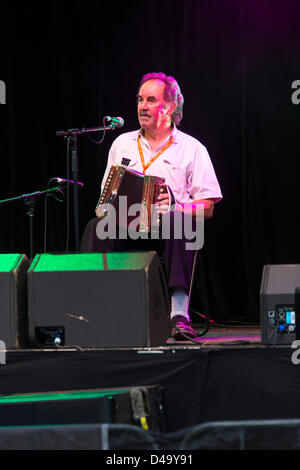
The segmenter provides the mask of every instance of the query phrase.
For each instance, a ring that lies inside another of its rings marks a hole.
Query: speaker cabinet
[[[152,431],[165,431],[165,409],[164,388],[158,384],[151,386],[142,386],[107,389],[72,390],[4,396],[0,396],[0,426],[29,426],[104,423],[137,425]]]
[[[138,252],[136,253],[105,253],[47,254],[37,255],[33,261],[28,273],[29,333],[31,344],[38,346],[79,346],[84,348],[105,347],[146,347],[164,345],[169,335],[169,297],[163,270],[157,252]]]
[[[300,265],[294,264],[288,264],[284,265],[264,265],[260,294],[261,339],[263,344],[291,344],[294,340],[296,336],[296,319],[295,296],[295,291],[300,285]]]
[[[0,339],[5,345],[5,349],[13,349],[23,347],[27,345],[28,341],[27,330],[28,332],[27,317],[27,273],[29,266],[29,262],[25,254],[0,254]]]

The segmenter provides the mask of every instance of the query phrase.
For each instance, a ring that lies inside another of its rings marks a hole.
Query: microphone
[[[50,182],[51,181],[55,182],[59,184],[75,184],[75,181],[67,179],[60,178],[58,177],[54,177],[56,178],[51,178]],[[81,182],[76,182],[76,184],[82,187],[85,185]]]
[[[109,122],[115,127],[119,128],[123,126],[124,124],[124,119],[121,117],[114,117],[106,116],[104,119],[108,122]]]

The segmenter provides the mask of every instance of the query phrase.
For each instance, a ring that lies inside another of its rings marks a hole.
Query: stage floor
[[[194,329],[200,336],[193,341],[188,339],[179,341],[170,337],[165,339],[167,341],[160,346],[144,347],[83,347],[79,346],[53,347],[31,348],[7,349],[7,352],[24,352],[29,351],[33,352],[44,351],[54,351],[93,350],[144,350],[179,349],[194,349],[231,348],[267,347],[261,341],[261,331],[259,325],[212,325],[207,332],[201,336],[204,330],[204,326],[197,324],[193,324]]]
[[[52,347],[17,349],[8,349],[7,352],[24,352],[29,351],[33,352],[44,351],[66,351],[85,350],[89,351],[96,350],[102,351],[119,350],[155,350],[182,349],[199,349],[204,350],[209,349],[234,348],[257,348],[288,347],[290,346],[285,344],[280,344],[280,338],[276,345],[271,344],[267,345],[262,343],[261,336],[261,330],[260,325],[243,325],[235,324],[225,325],[215,324],[211,326],[208,331],[201,336],[204,331],[204,326],[200,324],[193,324],[194,329],[200,336],[193,341],[187,340],[175,341],[172,337],[167,338],[165,343],[160,346],[142,347],[85,347],[83,348],[79,345],[75,347],[70,346],[62,347]]]

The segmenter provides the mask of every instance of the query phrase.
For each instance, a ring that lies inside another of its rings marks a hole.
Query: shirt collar
[[[178,130],[175,124],[174,123],[171,136],[173,137],[173,143],[178,143],[177,137],[178,135]],[[142,128],[138,129],[133,135],[133,140],[137,140],[139,136],[143,136],[144,134],[144,132]]]

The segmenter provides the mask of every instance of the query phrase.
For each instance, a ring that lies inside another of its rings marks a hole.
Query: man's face
[[[171,123],[171,104],[165,101],[164,97],[165,83],[158,79],[153,79],[145,82],[140,89],[138,96],[138,117],[140,125],[143,129],[156,130],[162,129],[168,127]]]

